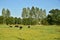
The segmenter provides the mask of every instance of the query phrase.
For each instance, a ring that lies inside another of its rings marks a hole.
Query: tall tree
[[[39,9],[38,7],[34,7],[33,5],[31,9],[29,7],[28,8],[23,8],[23,11],[22,11],[22,17],[24,22],[27,23],[25,22],[26,20],[31,20],[29,22],[31,24],[34,21],[35,22],[36,21],[36,23],[41,22],[40,20],[43,19],[45,16],[46,15],[46,10]],[[26,17],[27,19],[25,19]],[[25,20],[25,21],[24,20]]]
[[[6,23],[5,18],[6,20],[6,12],[4,7],[2,10],[3,22],[4,25]]]
[[[35,9],[33,5],[30,11],[30,16],[33,18],[35,18]]]
[[[43,13],[43,18],[46,18],[46,10],[44,8]]]
[[[22,15],[23,18],[26,18],[28,16],[26,15],[27,11],[26,8],[23,8]]]
[[[30,16],[30,9],[31,8],[27,7],[27,12],[26,15],[28,19]]]
[[[8,8],[6,11],[4,7],[2,10],[3,22],[5,25],[6,23],[6,18],[10,17],[10,12]]]
[[[10,12],[8,8],[6,11],[6,16],[7,18],[10,17]]]
[[[6,14],[5,9],[4,7],[2,10],[2,15],[4,18]]]
[[[39,16],[39,8],[36,7],[35,12],[35,17],[38,18]]]

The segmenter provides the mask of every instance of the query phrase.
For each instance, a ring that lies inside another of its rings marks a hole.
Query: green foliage
[[[3,23],[4,24],[6,24],[6,18],[10,17],[10,12],[8,8],[6,11],[4,7],[2,10],[2,11]]]
[[[33,18],[35,17],[35,10],[34,6],[33,6],[30,11],[30,15],[32,19]]]
[[[47,18],[43,19],[41,21],[42,26],[43,25],[49,25],[48,20],[47,22]]]
[[[33,25],[37,24],[37,21],[32,18],[26,18],[22,19],[22,24],[27,25]]]
[[[14,18],[12,17],[8,17],[10,18],[6,18],[6,24],[14,24]]]
[[[18,18],[17,20],[19,25],[20,23],[21,25],[21,20],[22,22],[21,18]]]
[[[52,19],[51,23],[52,21],[54,25],[55,24],[60,25],[60,10],[58,9],[53,9],[49,11],[51,17],[49,18],[52,18],[51,21]]]
[[[3,23],[5,23],[5,17],[6,15],[5,8],[3,8],[2,11]]]
[[[10,12],[8,8],[6,11],[6,16],[7,18],[10,17]]]
[[[8,8],[6,11],[4,7],[2,10],[2,16],[5,17],[10,17],[10,12]]]
[[[3,24],[3,16],[0,16],[0,24]]]
[[[26,12],[27,14],[27,12],[26,8],[23,8],[22,15],[23,18],[26,18],[27,16]]]
[[[21,24],[21,19],[16,17],[15,18],[10,16],[11,13],[9,9],[5,10],[5,8],[3,8],[2,11],[2,16],[0,16],[0,24],[3,24],[1,23],[6,24]]]
[[[21,18],[14,17],[16,18],[14,18],[15,24],[21,24]]]
[[[53,25],[53,22],[52,17],[53,16],[49,15],[47,17],[47,22],[51,25]]]
[[[39,23],[43,24],[44,25],[49,25],[47,24],[51,25],[55,24],[53,25],[60,25],[60,10],[58,9],[53,9],[48,12],[51,13],[47,15],[47,18],[46,15],[46,10],[44,9],[45,10],[41,9],[40,9],[37,7],[32,6],[31,10],[29,7],[25,8],[23,8],[22,13],[22,19],[20,18],[15,17],[15,18],[10,16],[11,13],[9,9],[5,10],[5,8],[2,9],[2,16],[0,16],[0,24],[4,23],[5,24],[18,24],[31,25],[35,25]]]
[[[23,24],[26,23],[27,25],[29,22],[30,25],[35,24],[38,24],[38,22],[42,22],[40,21],[46,17],[46,10],[38,9],[40,8],[36,7],[32,6],[31,10],[28,6],[28,8],[23,8],[22,13]],[[26,20],[27,20],[27,21],[26,22]],[[36,23],[34,23],[34,22],[35,22]],[[27,23],[27,22],[28,22],[28,23]]]
[[[2,16],[5,17],[5,8],[3,8],[2,11]]]

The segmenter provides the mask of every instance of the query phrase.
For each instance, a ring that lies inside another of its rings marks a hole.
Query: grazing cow
[[[30,25],[27,27],[30,28]]]
[[[20,27],[17,25],[15,25],[15,27]]]
[[[20,26],[20,29],[22,29],[22,26]]]
[[[8,25],[8,23],[5,24]]]
[[[11,24],[9,27],[13,28],[12,27]]]

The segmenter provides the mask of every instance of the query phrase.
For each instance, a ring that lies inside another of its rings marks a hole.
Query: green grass
[[[11,29],[9,26],[5,25],[0,25],[0,40],[60,40],[60,26],[53,25],[51,26],[52,25],[46,26],[41,25],[39,26],[40,25],[36,25],[34,26],[35,25],[31,26],[31,28],[27,28],[27,26],[23,26],[22,30],[21,30],[18,28],[12,27]]]

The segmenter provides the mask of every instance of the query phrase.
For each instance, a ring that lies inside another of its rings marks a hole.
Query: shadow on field
[[[60,30],[57,30],[57,32],[60,32]]]
[[[15,37],[19,40],[25,40],[25,39],[17,37]]]
[[[60,38],[53,38],[56,40],[60,40]]]

